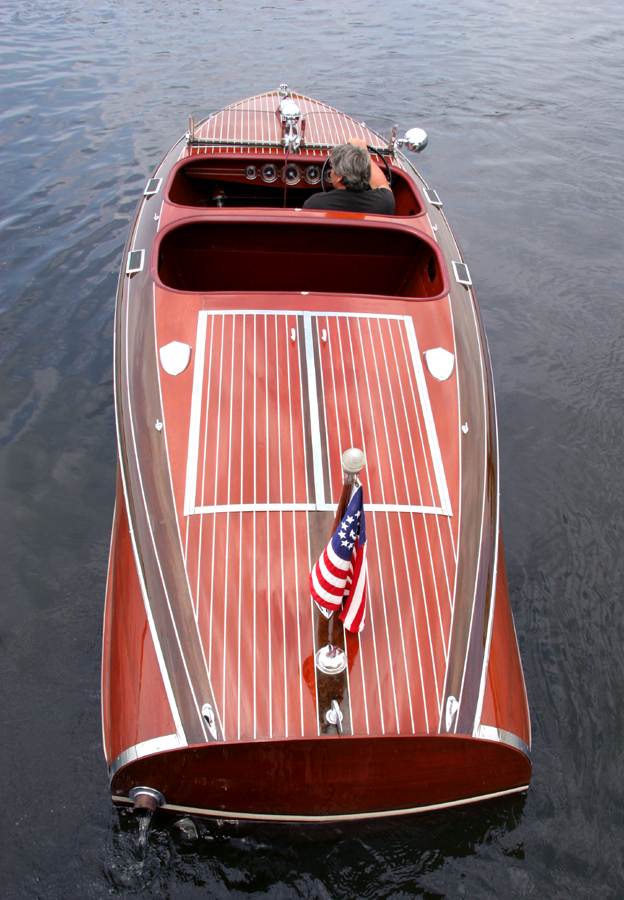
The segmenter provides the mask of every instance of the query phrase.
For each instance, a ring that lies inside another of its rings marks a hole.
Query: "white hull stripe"
[[[294,815],[258,814],[180,806],[166,803],[160,809],[192,815],[202,815],[224,819],[266,821],[293,822],[331,822],[364,820],[406,815],[455,807],[480,802],[527,791],[528,784],[519,787],[442,803],[407,808],[351,814],[316,816]],[[129,798],[113,796],[113,802],[121,804],[134,804]]]

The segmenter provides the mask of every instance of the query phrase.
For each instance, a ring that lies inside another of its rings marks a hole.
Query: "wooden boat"
[[[530,779],[530,725],[524,681],[508,595],[500,520],[496,408],[486,339],[470,275],[433,189],[427,187],[393,135],[389,142],[347,115],[284,87],[227,107],[195,126],[173,147],[148,182],[129,235],[118,289],[115,334],[115,374],[119,468],[105,607],[102,689],[104,745],[114,803],[233,818],[318,821],[397,814],[450,806],[526,790]],[[358,633],[346,632],[337,614],[327,619],[310,599],[309,574],[329,540],[343,487],[342,454],[351,447],[363,450],[368,566],[366,626]],[[391,174],[395,216],[302,210],[304,199],[322,188],[322,168],[331,147],[352,137],[362,138]],[[423,133],[406,142],[416,151],[424,144]]]

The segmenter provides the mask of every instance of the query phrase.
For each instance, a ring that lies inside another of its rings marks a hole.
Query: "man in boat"
[[[330,152],[331,172],[333,191],[315,193],[304,202],[303,207],[309,209],[392,215],[395,209],[395,199],[384,172],[371,158],[365,140],[350,138],[348,143],[335,146]]]

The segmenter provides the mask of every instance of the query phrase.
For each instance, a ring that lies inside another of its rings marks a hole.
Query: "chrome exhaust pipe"
[[[133,802],[135,811],[140,810],[147,810],[153,813],[160,807],[166,803],[164,795],[157,790],[149,787],[135,787],[129,791],[129,797]]]

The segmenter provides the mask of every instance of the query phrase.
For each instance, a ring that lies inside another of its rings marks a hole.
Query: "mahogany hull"
[[[131,788],[149,787],[163,794],[167,807],[221,816],[312,820],[384,815],[453,804],[526,789],[530,779],[530,724],[524,680],[509,601],[500,528],[496,412],[489,352],[471,279],[459,279],[455,265],[464,261],[445,217],[406,158],[397,152],[390,162],[398,208],[394,217],[308,212],[298,206],[312,189],[305,180],[279,192],[263,183],[258,168],[269,160],[285,165],[284,151],[274,144],[274,94],[227,108],[200,126],[205,145],[177,144],[158,167],[131,228],[117,296],[115,354],[119,471],[105,610],[102,679],[103,734],[114,802],[127,804]],[[349,446],[364,447],[369,589],[366,629],[350,635],[335,618],[328,623],[310,601],[308,572],[328,541],[342,485],[340,454]],[[301,171],[324,160],[328,145],[353,134],[378,146],[380,139],[348,117],[297,94],[308,116],[322,122],[295,159]],[[315,653],[328,642],[345,650],[348,667],[336,676],[315,667]],[[423,351],[442,347],[453,360],[451,373],[437,378]],[[188,349],[179,371],[164,365],[162,352],[173,344]],[[325,716],[333,700],[343,712],[343,735]],[[256,135],[266,143],[241,148],[240,137]],[[215,192],[229,199],[225,208],[211,206]]]
[[[504,744],[455,735],[371,736],[365,738],[349,736],[285,741],[200,745],[147,757],[126,765],[112,780],[113,793],[125,798],[134,785],[155,786],[168,800],[165,808],[230,818],[274,818],[282,820],[323,820],[403,814],[479,800],[527,789],[530,778],[530,765],[524,753]]]

